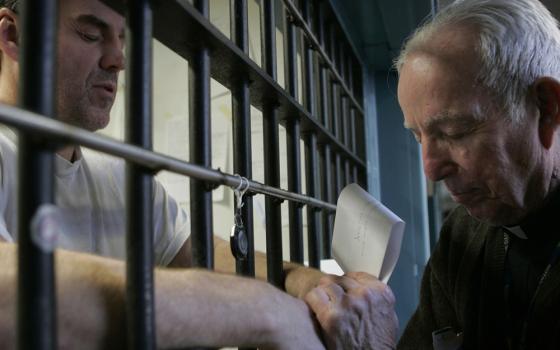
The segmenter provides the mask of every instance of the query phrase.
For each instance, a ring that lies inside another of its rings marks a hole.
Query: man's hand
[[[312,290],[306,295],[305,300],[314,312],[322,329],[324,340],[328,349],[367,349],[374,350],[395,349],[396,343],[398,320],[394,309],[395,297],[388,286],[369,274],[360,272],[352,272],[342,276],[328,276],[321,279],[318,286]]]

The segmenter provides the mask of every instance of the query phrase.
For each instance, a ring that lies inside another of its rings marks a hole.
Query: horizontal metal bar
[[[316,51],[320,54],[321,58],[325,64],[332,72],[337,83],[341,85],[344,93],[349,96],[354,106],[360,114],[364,114],[362,106],[356,99],[352,92],[348,87],[337,69],[315,36],[305,20],[301,15],[292,0],[283,0],[287,10],[289,11],[293,18],[295,24],[302,28],[305,34],[307,39]]]
[[[45,118],[40,115],[14,107],[0,104],[0,123],[4,124],[37,136],[52,138],[63,144],[77,144],[125,159],[156,172],[164,170],[217,184],[235,188],[241,184],[241,180],[237,176],[187,162],[155,152],[148,151],[140,147],[129,145],[105,136],[96,134],[55,120]],[[318,199],[276,188],[254,181],[249,181],[249,192],[267,195],[283,200],[287,200],[336,212],[336,206]]]
[[[267,102],[276,105],[280,122],[284,124],[289,120],[296,118],[301,118],[301,132],[316,132],[319,144],[329,143],[334,151],[350,159],[363,169],[367,169],[365,160],[352,153],[349,148],[339,141],[322,125],[320,120],[315,118],[285,90],[264,70],[250,58],[216,27],[212,24],[185,0],[168,0],[156,2],[154,6],[154,38],[188,61],[192,60],[194,53],[202,47],[208,47],[211,61],[211,77],[232,91],[235,82],[245,78],[250,81],[251,105],[262,111]],[[120,12],[124,11],[124,0],[102,0]]]

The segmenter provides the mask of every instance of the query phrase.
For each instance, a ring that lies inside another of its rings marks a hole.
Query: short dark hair
[[[4,7],[9,9],[17,13],[18,12],[20,0],[0,0],[0,8]]]

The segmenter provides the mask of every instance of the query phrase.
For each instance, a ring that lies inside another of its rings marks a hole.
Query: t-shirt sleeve
[[[9,230],[7,220],[14,219],[10,217],[13,213],[8,209],[17,207],[17,203],[12,203],[9,205],[12,190],[11,186],[13,186],[12,179],[13,175],[8,172],[15,170],[9,166],[15,167],[15,149],[12,143],[0,131],[0,241],[13,242],[14,240],[12,235]]]
[[[12,237],[8,231],[6,227],[6,224],[4,219],[2,218],[0,218],[0,241],[9,242],[13,242],[13,238]]]
[[[173,259],[186,241],[190,233],[189,224],[187,214],[180,206],[178,202],[167,192],[159,181],[154,180],[154,231],[155,235],[154,239],[155,263],[161,266],[167,266]]]

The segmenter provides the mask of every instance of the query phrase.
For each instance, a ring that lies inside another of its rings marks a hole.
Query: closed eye
[[[93,34],[84,32],[78,31],[79,36],[85,41],[88,42],[96,42],[100,40],[100,35]]]

